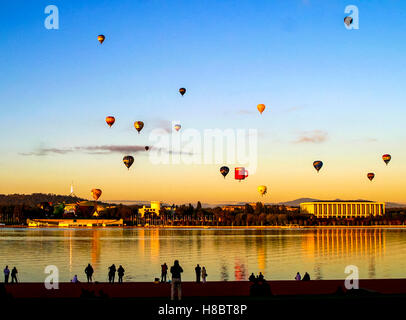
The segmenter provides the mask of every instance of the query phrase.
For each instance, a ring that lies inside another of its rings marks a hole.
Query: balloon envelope
[[[149,146],[145,146],[145,150],[148,151],[149,150]]]
[[[323,162],[318,160],[316,161],[314,161],[313,164],[314,167],[317,171],[318,173],[319,171],[322,167],[323,166]]]
[[[115,118],[112,116],[107,116],[106,118],[106,122],[109,126],[110,128],[115,122]]]
[[[182,96],[186,93],[186,89],[185,88],[181,88],[180,87],[179,92]]]
[[[235,170],[235,179],[240,181],[243,180],[247,177],[248,177],[248,171],[243,167],[236,167]]]
[[[124,156],[123,161],[123,162],[128,169],[131,167],[134,162],[134,158],[131,156]]]
[[[94,199],[95,200],[97,201],[101,195],[102,193],[103,192],[99,189],[92,189],[91,192]]]
[[[135,128],[138,132],[139,134],[140,132],[143,128],[144,127],[144,123],[141,121],[136,121],[135,123],[134,121],[134,126]]]
[[[267,187],[263,185],[260,186],[259,185],[257,189],[258,191],[262,196],[266,194],[267,192]]]
[[[224,166],[220,168],[220,172],[223,176],[225,178],[229,172],[229,168],[226,166]]]
[[[390,162],[391,158],[391,155],[387,154],[384,154],[382,157],[382,158],[386,165]]]
[[[180,124],[176,124],[174,127],[176,131],[179,131],[181,129],[181,125]]]
[[[262,114],[262,113],[265,109],[265,105],[263,104],[258,104],[257,107],[258,111]]]
[[[104,41],[105,39],[105,36],[103,35],[98,35],[98,37],[97,38],[101,45]]]
[[[375,175],[374,173],[368,173],[367,176],[370,181],[372,181],[374,179]]]

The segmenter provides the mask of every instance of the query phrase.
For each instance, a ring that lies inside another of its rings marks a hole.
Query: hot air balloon
[[[102,193],[103,192],[99,189],[92,189],[91,191],[93,198],[97,201],[101,195]]]
[[[220,172],[223,176],[225,178],[229,172],[229,168],[227,166],[223,166],[220,168]]]
[[[129,171],[129,169],[132,165],[134,162],[134,158],[131,156],[124,156],[123,158],[123,162],[128,169]]]
[[[109,126],[110,128],[115,122],[115,118],[112,116],[107,116],[106,118],[106,122]]]
[[[367,176],[370,181],[372,181],[374,179],[375,175],[374,173],[368,173]]]
[[[181,88],[180,87],[179,92],[182,96],[186,93],[186,89],[185,88]]]
[[[384,154],[382,157],[382,158],[386,165],[388,165],[388,163],[389,163],[391,159],[391,155],[387,154]]]
[[[317,171],[318,173],[319,171],[322,167],[323,166],[323,162],[318,160],[319,161],[314,161],[313,164],[314,167]]]
[[[145,146],[145,150],[148,151],[150,147],[149,146]]]
[[[143,128],[144,127],[144,123],[141,121],[136,121],[135,123],[134,121],[134,126],[135,128],[138,132],[139,134],[140,132]]]
[[[236,167],[235,170],[235,179],[240,181],[243,180],[247,177],[248,177],[248,171],[243,167]]]
[[[267,192],[267,187],[263,185],[260,186],[259,185],[257,189],[258,191],[262,196],[266,194]]]
[[[352,25],[353,19],[353,18],[349,16],[346,16],[344,19],[344,23],[348,26],[350,26],[351,23]]]
[[[105,39],[105,36],[101,34],[100,36],[99,34],[97,38],[101,45],[104,41]]]
[[[265,105],[263,104],[258,104],[257,107],[258,111],[262,114],[262,113],[265,109]]]
[[[179,124],[175,124],[174,128],[175,128],[176,131],[179,131],[181,129],[181,125]]]

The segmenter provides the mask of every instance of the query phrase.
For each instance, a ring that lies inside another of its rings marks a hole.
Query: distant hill
[[[87,199],[77,197],[73,197],[64,195],[48,194],[38,193],[34,193],[30,195],[20,194],[10,194],[8,195],[0,194],[0,205],[22,205],[35,206],[42,202],[63,203],[63,202],[67,203],[71,203],[79,201],[83,201]]]

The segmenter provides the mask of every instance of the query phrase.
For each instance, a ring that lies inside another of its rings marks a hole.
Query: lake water
[[[19,272],[20,281],[29,282],[42,282],[45,278],[44,270],[47,265],[54,265],[58,267],[61,281],[69,281],[76,273],[81,281],[85,280],[84,269],[88,263],[92,264],[95,271],[94,277],[96,281],[107,281],[108,266],[114,263],[117,267],[121,263],[126,271],[124,281],[151,281],[160,275],[160,265],[165,261],[170,267],[177,258],[184,270],[182,280],[193,280],[195,263],[206,266],[209,280],[246,280],[251,272],[257,273],[261,271],[267,279],[293,279],[298,270],[302,275],[306,270],[313,279],[345,279],[344,269],[348,265],[355,265],[359,268],[360,278],[404,278],[406,274],[406,229],[342,229],[338,228],[289,230],[271,229],[264,230],[246,229],[158,229],[118,228],[80,229],[0,228],[0,266],[2,270],[7,263],[11,267],[16,266]]]

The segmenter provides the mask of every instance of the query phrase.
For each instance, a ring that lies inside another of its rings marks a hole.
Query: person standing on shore
[[[109,274],[108,272],[109,283],[114,283],[115,276],[116,270],[116,268],[114,264],[113,265],[109,267]]]
[[[182,267],[179,265],[179,261],[175,260],[173,265],[170,270],[171,274],[172,274],[171,293],[171,300],[174,300],[175,290],[177,290],[178,301],[179,300],[181,300],[181,274],[183,271]]]
[[[305,274],[302,279],[302,281],[310,281],[310,276],[306,271]]]
[[[166,279],[168,267],[166,263],[165,262],[162,266],[161,264],[161,282],[166,282]]]
[[[296,281],[300,281],[301,280],[301,276],[299,272],[297,272],[297,274],[295,278]]]
[[[196,278],[196,282],[199,283],[200,283],[201,272],[201,268],[198,263],[197,266],[195,268]]]
[[[8,282],[10,271],[8,268],[8,266],[7,264],[4,270],[4,273],[5,281],[3,282],[7,283],[8,283]]]
[[[205,267],[203,265],[201,274],[202,276],[202,282],[205,283],[206,283],[207,272]]]
[[[18,271],[17,271],[16,267],[14,267],[11,272],[11,283],[18,283],[17,276]]]
[[[94,272],[93,268],[92,267],[89,262],[87,267],[85,269],[85,273],[87,277],[87,283],[92,282],[92,276]]]
[[[117,271],[118,275],[118,282],[121,283],[123,282],[123,277],[125,272],[124,268],[120,265]]]

